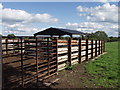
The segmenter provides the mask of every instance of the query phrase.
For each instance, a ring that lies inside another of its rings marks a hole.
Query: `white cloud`
[[[104,31],[110,36],[118,36],[118,25],[116,24],[108,23],[104,23],[90,22],[76,23],[71,23],[69,21],[66,25],[66,28],[73,29],[80,31],[89,33],[99,31]]]
[[[1,2],[0,4],[0,34],[2,34],[2,17],[1,19],[2,15],[1,12],[2,14],[2,10],[3,6]]]
[[[23,10],[8,9],[7,7],[7,9],[3,9],[2,12],[2,16],[3,22],[11,24],[16,23],[41,23],[46,22],[44,23],[49,22],[57,22],[58,20],[58,19],[53,17],[50,15],[46,13],[42,14],[32,14],[27,12]]]
[[[109,3],[106,3],[101,6],[92,7],[88,8],[89,7],[78,6],[77,9],[81,15],[81,13],[84,14],[82,13],[86,14],[86,18],[91,21],[97,21],[104,22],[117,23],[118,21],[118,6],[114,5],[115,4],[110,5]]]
[[[88,7],[78,6],[77,9],[78,10],[80,14],[78,15],[86,17],[86,19],[90,22],[86,22],[80,23],[75,27],[74,23],[70,24],[70,23],[65,25],[68,27],[69,25],[69,27],[71,26],[75,28],[77,29],[75,30],[79,30],[85,32],[94,32],[98,30],[100,30],[104,31],[110,36],[118,36],[118,15],[119,13],[120,14],[119,12],[118,14],[118,6],[117,5],[108,3],[110,1],[117,1],[115,0],[102,0],[100,1],[105,3],[104,4],[100,6],[92,7]]]
[[[94,0],[92,1],[99,2],[105,3],[108,2],[119,2],[119,0]]]
[[[0,9],[4,8],[3,7],[2,3],[0,3]]]
[[[3,6],[1,2],[0,5],[0,21],[1,23],[2,13],[1,15],[2,11]]]
[[[95,29],[100,29],[104,28],[104,26],[100,24],[93,22],[88,22],[76,23],[70,23],[70,22],[66,24],[67,27],[76,28],[87,28],[92,29],[90,28]]]
[[[100,2],[101,2],[105,3],[109,1],[107,0],[100,0]]]
[[[1,3],[0,6],[0,7],[4,9],[2,9],[2,15],[1,13],[2,17],[1,15],[2,19],[2,27],[3,25],[2,31],[3,29],[2,34],[4,35],[8,35],[6,34],[12,33],[16,35],[32,35],[37,32],[43,30],[42,28],[37,28],[32,26],[34,25],[31,24],[36,23],[42,23],[40,24],[47,23],[55,23],[59,21],[57,20],[59,19],[55,18],[49,14],[47,13],[40,14],[40,13],[35,14],[27,12],[23,10],[19,10],[8,8],[3,8],[3,7]]]
[[[75,23],[70,23],[70,22],[66,24],[66,28],[72,29],[84,32],[88,33],[95,32],[99,30],[103,30],[104,26],[100,24],[93,22],[89,22]]]
[[[43,29],[36,28],[32,27],[29,25],[18,24],[14,24],[10,25],[11,24],[5,24],[4,22],[3,27],[4,25],[3,29],[4,29],[2,32],[3,35],[7,35],[8,33],[12,33],[16,35],[32,35],[37,32],[43,30]]]

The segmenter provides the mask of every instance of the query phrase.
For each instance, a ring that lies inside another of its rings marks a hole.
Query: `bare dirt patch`
[[[43,81],[44,83],[48,82],[46,83],[50,83],[50,82],[55,80],[56,79],[60,79],[58,81],[54,83],[49,86],[51,88],[101,88],[97,86],[93,83],[95,82],[92,82],[92,77],[90,77],[90,76],[86,71],[84,67],[85,65],[85,63],[81,63],[83,64],[78,64],[73,66],[73,70],[63,70],[58,73],[58,75],[55,75]]]

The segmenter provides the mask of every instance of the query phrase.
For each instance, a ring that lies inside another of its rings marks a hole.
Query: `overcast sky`
[[[2,15],[2,23],[0,23],[0,24],[1,25],[3,25],[2,30],[1,27],[2,26],[0,26],[0,31],[3,35],[7,35],[8,34],[13,33],[16,35],[32,35],[37,32],[45,29],[51,27],[65,28],[72,29],[84,32],[87,32],[104,31],[110,36],[118,36],[118,3],[116,2],[109,2],[101,0],[103,2],[30,2],[18,2],[16,3],[12,2],[6,3],[8,2],[4,2],[0,4],[0,8],[2,9],[2,12],[0,12],[0,15]]]

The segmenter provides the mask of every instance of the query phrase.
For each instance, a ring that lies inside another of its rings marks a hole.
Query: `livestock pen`
[[[36,85],[41,81],[53,75],[57,74],[60,70],[65,69],[66,64],[68,61],[71,65],[84,62],[84,61],[88,61],[100,55],[104,52],[105,52],[105,41],[103,40],[91,40],[85,39],[87,40],[77,39],[79,40],[74,40],[71,38],[70,38],[67,40],[58,39],[57,37],[35,37],[37,38],[32,37],[32,39],[28,38],[19,37],[15,39],[8,39],[7,37],[3,37],[2,40],[2,60],[3,80],[3,88],[11,88],[24,87],[28,87],[32,85],[32,84],[36,84]]]

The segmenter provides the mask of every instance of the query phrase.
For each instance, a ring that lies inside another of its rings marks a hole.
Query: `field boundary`
[[[103,53],[92,59],[90,60],[93,61],[98,58],[108,53],[106,52]]]
[[[99,57],[105,53],[105,41],[103,40],[87,40],[89,39],[83,40],[81,39],[75,40],[71,38],[70,38],[67,40],[58,39],[57,37],[48,37],[40,38],[38,37],[30,39],[26,39],[22,37],[18,37],[20,38],[14,39],[2,38],[2,54],[3,73],[5,74],[7,74],[3,72],[10,72],[5,68],[9,66],[15,69],[18,69],[19,73],[19,79],[17,76],[15,80],[14,79],[15,73],[11,74],[11,78],[8,83],[4,82],[3,86],[12,88],[22,86],[20,87],[27,87],[27,85],[30,85],[34,80],[34,83],[38,83],[38,82],[43,80],[51,76],[56,74],[61,70],[65,69],[66,67],[66,63],[68,63],[71,65],[77,64],[77,63],[81,64],[83,62],[92,60],[97,57]],[[18,60],[16,60],[12,59],[12,58],[16,57],[20,59]],[[11,62],[10,60],[6,60],[11,58]],[[14,86],[14,87],[11,86],[12,83]],[[17,82],[17,85],[14,84]]]

